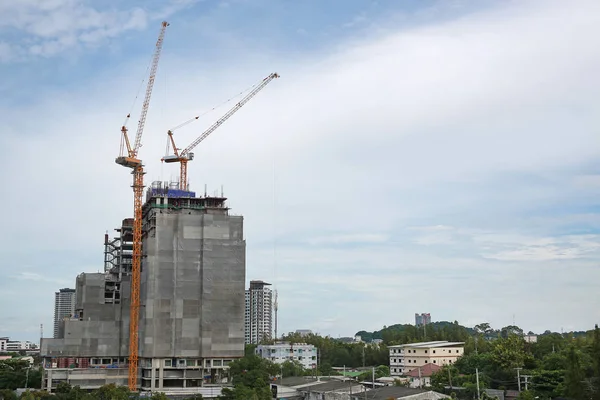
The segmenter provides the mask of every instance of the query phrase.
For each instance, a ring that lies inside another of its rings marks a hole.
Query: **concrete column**
[[[164,360],[162,359],[158,359],[159,364],[159,387],[155,389],[162,390],[163,388],[164,370]]]

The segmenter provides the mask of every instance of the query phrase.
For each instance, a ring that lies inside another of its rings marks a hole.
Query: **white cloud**
[[[527,215],[552,201],[566,209],[595,188],[572,181],[573,170],[600,156],[595,128],[600,107],[595,100],[599,87],[600,14],[597,2],[528,1],[516,3],[442,23],[407,29],[346,44],[328,55],[293,56],[256,53],[254,48],[208,62],[201,54],[188,51],[162,58],[141,152],[147,168],[146,182],[177,175],[176,168],[160,164],[168,129],[276,70],[282,75],[197,148],[189,172],[193,187],[200,192],[205,181],[211,190],[223,184],[234,212],[244,214],[248,251],[248,276],[279,284],[281,332],[308,326],[321,333],[344,334],[410,320],[415,311],[431,311],[433,318],[472,321],[483,316],[495,326],[510,323],[513,312],[531,315],[524,329],[556,329],[560,321],[584,328],[600,317],[598,303],[589,284],[600,277],[590,263],[598,259],[597,236],[579,235],[557,237],[561,227],[572,224],[598,230],[598,217],[578,210],[563,216]],[[0,190],[11,211],[5,216],[0,237],[4,253],[38,254],[35,273],[42,274],[75,250],[96,255],[101,268],[101,236],[131,213],[130,174],[113,162],[118,148],[120,123],[138,86],[127,65],[120,65],[74,91],[53,93],[39,104],[2,109],[4,132],[0,140],[0,168],[13,179]],[[178,143],[188,143],[221,113],[222,109],[177,132]],[[530,178],[550,175],[561,170],[561,178],[531,185]],[[316,294],[312,297],[291,290],[298,285]],[[334,328],[326,325],[325,318],[337,318]],[[146,65],[146,60],[128,60],[131,65]],[[273,262],[273,243],[279,258]],[[330,303],[336,313],[326,311]]]
[[[29,56],[52,56],[79,46],[87,47],[97,45],[131,30],[141,30],[146,28],[148,22],[167,17],[180,10],[189,6],[199,0],[169,0],[161,8],[147,10],[140,7],[131,7],[122,9],[114,8],[102,9],[93,5],[88,1],[60,0],[42,1],[38,0],[4,1],[0,2],[0,13],[3,17],[0,23],[0,32],[10,32],[14,38],[9,47],[0,50],[0,61],[27,60]],[[3,54],[10,50],[9,56]]]

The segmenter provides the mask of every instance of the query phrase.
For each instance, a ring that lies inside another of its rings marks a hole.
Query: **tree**
[[[228,400],[246,400],[255,397],[259,399],[269,399],[271,394],[269,385],[273,378],[279,371],[279,367],[271,362],[255,355],[250,355],[229,364],[229,368],[234,388],[232,389],[225,388],[222,392],[221,399]]]
[[[131,394],[128,388],[124,386],[117,386],[114,384],[109,384],[101,387],[93,392],[94,399],[101,400],[130,400]]]
[[[17,400],[17,397],[14,391],[10,389],[0,389],[0,400]]]
[[[583,400],[584,396],[584,392],[583,381],[585,377],[583,371],[580,351],[572,344],[567,351],[565,381],[565,395],[576,400]]]
[[[497,364],[498,367],[505,370],[511,370],[518,367],[523,367],[528,357],[525,351],[525,341],[520,335],[510,334],[505,338],[500,339],[495,342],[491,353],[493,362]]]

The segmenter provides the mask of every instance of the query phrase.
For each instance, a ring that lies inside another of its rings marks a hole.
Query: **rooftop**
[[[332,381],[316,383],[313,385],[307,385],[296,389],[306,392],[318,392],[325,393],[323,392],[343,391],[347,391],[351,388],[355,388],[356,386],[360,386],[360,384],[351,380],[346,381]]]
[[[412,343],[399,345],[387,346],[390,348],[403,348],[407,347],[414,348],[431,348],[446,347],[450,347],[463,346],[465,342],[460,342],[438,341],[429,341],[431,342],[426,342]]]
[[[434,374],[433,373],[437,372],[442,369],[439,365],[434,364],[430,363],[428,363],[424,365],[424,366],[416,368],[412,370],[408,373],[405,375],[412,377],[430,377]]]
[[[361,400],[364,398],[368,400],[386,400],[391,398],[396,399],[427,393],[431,394],[428,398],[432,400],[437,399],[448,398],[450,397],[439,393],[422,389],[418,389],[402,387],[391,386],[388,386],[368,391],[359,395]]]

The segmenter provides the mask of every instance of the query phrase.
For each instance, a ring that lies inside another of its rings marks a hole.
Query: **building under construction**
[[[243,232],[243,217],[230,215],[224,196],[197,196],[194,192],[179,190],[177,184],[155,182],[147,189],[143,212],[142,258],[140,287],[139,336],[139,369],[137,387],[143,391],[159,391],[172,394],[207,393],[207,386],[226,382],[226,367],[231,361],[244,355],[245,242]],[[104,273],[81,273],[76,280],[76,308],[74,316],[60,321],[60,338],[42,339],[41,352],[45,367],[43,389],[52,390],[62,381],[87,389],[93,389],[108,383],[128,385],[130,290],[132,255],[132,220],[126,218],[112,241],[105,235]]]

